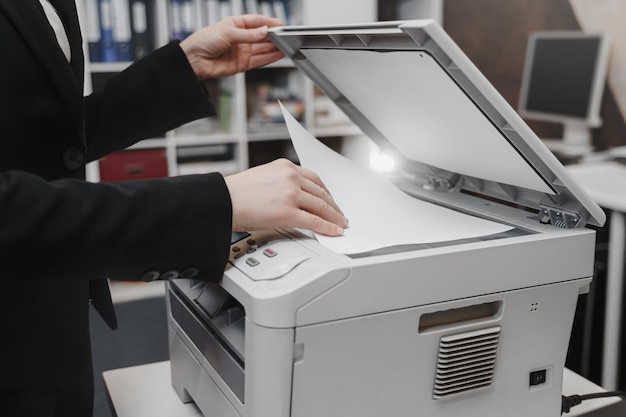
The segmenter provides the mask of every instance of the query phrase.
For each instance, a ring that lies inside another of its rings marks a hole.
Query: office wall
[[[572,6],[577,19],[584,31],[605,31],[611,34],[612,40],[611,63],[608,74],[610,86],[622,115],[626,120],[626,26],[624,23],[626,20],[626,3],[622,0],[569,0]]]
[[[517,108],[528,34],[538,30],[577,30],[582,29],[570,0],[445,0],[443,24],[446,30],[513,107]],[[594,143],[601,148],[626,145],[626,123],[611,88],[606,88],[601,113],[604,122],[602,127],[594,131]],[[562,135],[561,125],[542,122],[528,121],[529,125],[541,137],[556,138]],[[601,3],[606,3],[606,7],[621,0],[572,0],[577,6]],[[622,16],[621,22],[626,21],[626,16]],[[622,13],[626,13],[626,8],[622,7]]]

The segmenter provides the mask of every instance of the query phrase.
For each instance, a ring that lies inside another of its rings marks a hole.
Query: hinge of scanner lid
[[[461,176],[457,174],[453,174],[449,176],[435,175],[430,174],[425,176],[427,181],[425,185],[424,183],[424,188],[428,190],[437,191],[447,192],[454,191],[461,182]]]
[[[579,226],[582,219],[581,215],[574,211],[541,205],[541,210],[539,214],[540,222],[546,224],[552,224],[553,226],[566,229],[575,228]]]

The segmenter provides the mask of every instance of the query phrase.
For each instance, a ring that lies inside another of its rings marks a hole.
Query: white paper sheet
[[[472,238],[500,233],[511,229],[511,227],[464,214],[416,199],[404,193],[383,176],[362,167],[327,147],[314,137],[296,121],[294,117],[281,106],[282,110],[294,147],[302,165],[319,175],[350,222],[350,226],[342,237],[316,236],[320,243],[339,253],[354,254],[400,245],[431,243]]]

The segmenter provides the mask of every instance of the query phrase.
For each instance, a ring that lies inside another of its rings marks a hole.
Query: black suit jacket
[[[181,124],[214,113],[208,97],[176,42],[168,45],[136,63],[109,82],[103,91],[83,99],[83,60],[80,33],[73,0],[51,0],[63,20],[71,44],[72,60],[68,63],[37,0],[0,0],[0,110],[0,317],[3,322],[3,335],[0,347],[0,414],[6,413],[8,404],[24,403],[52,410],[56,401],[90,379],[88,311],[90,297],[101,302],[107,311],[108,290],[105,279],[140,280],[181,276],[218,281],[227,260],[232,218],[229,194],[221,175],[214,174],[130,182],[90,184],[84,181],[85,163]]]

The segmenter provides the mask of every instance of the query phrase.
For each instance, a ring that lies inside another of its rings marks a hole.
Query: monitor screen
[[[534,32],[529,39],[520,98],[520,114],[527,119],[541,120],[561,123],[565,125],[564,137],[576,130],[582,130],[578,134],[584,136],[589,128],[601,126],[600,106],[605,84],[609,52],[607,35],[599,33],[586,33],[578,31],[569,32]],[[578,142],[591,140],[579,137]]]

